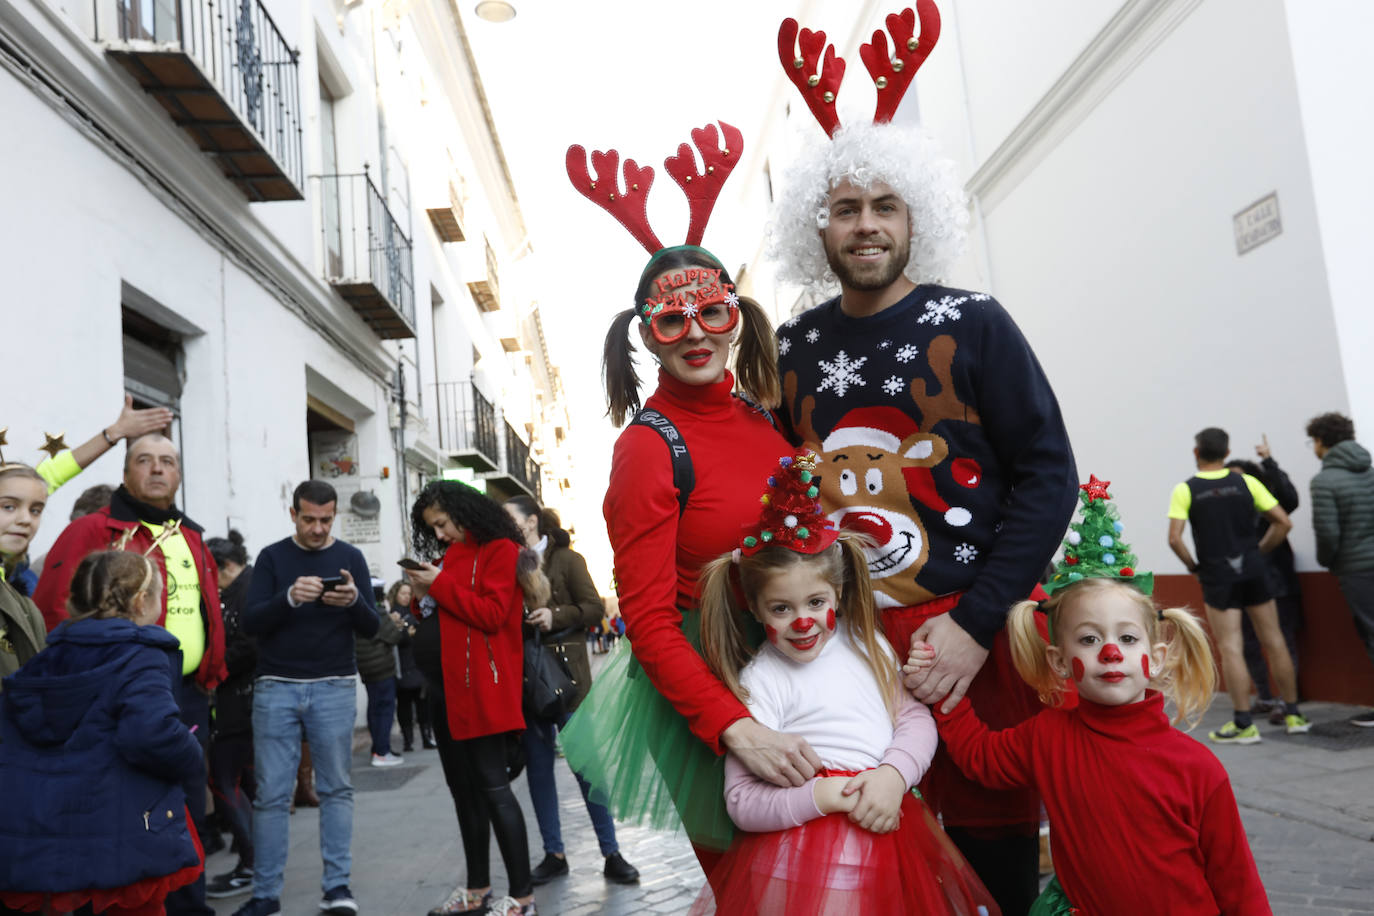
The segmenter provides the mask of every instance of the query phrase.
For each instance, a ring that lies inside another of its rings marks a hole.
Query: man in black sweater
[[[290,512],[296,534],[266,547],[259,555],[242,616],[243,631],[257,638],[259,657],[254,693],[253,723],[257,792],[253,829],[255,852],[253,896],[234,916],[276,916],[287,855],[289,806],[299,759],[302,731],[310,746],[320,799],[320,834],[324,895],[319,909],[340,916],[359,912],[349,887],[353,798],[350,771],[357,671],[353,635],[375,636],[380,624],[371,594],[369,569],[360,550],[330,535],[338,498],[330,484],[312,479],[296,487]]]
[[[952,708],[964,696],[993,728],[1006,728],[1038,711],[1037,700],[1012,669],[1003,623],[1012,604],[1029,596],[1063,535],[1077,499],[1077,473],[1058,402],[1026,339],[1004,308],[989,295],[936,285],[962,241],[962,194],[951,170],[940,167],[921,135],[887,124],[860,124],[803,151],[779,201],[772,236],[781,279],[840,294],[787,321],[778,331],[784,434],[820,453],[820,500],[837,525],[870,535],[869,568],[887,634],[902,655],[917,639],[936,647],[935,667],[908,680],[918,699]],[[940,751],[923,788],[954,840],[1007,914],[1024,914],[1038,893],[1038,799],[1031,791],[993,792],[970,782]]]

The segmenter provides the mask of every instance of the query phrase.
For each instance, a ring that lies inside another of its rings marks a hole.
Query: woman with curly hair
[[[477,912],[508,916],[535,916],[524,815],[510,786],[508,752],[526,726],[521,709],[523,665],[522,642],[523,595],[517,580],[517,562],[524,540],[500,505],[463,483],[443,480],[430,483],[421,491],[412,508],[414,543],[419,556],[432,560],[405,572],[415,597],[412,609],[419,623],[413,640],[416,662],[430,684],[431,715],[444,774],[454,800],[466,861],[466,878],[430,916]],[[489,844],[493,828],[510,879],[510,895],[493,904],[489,873]]]

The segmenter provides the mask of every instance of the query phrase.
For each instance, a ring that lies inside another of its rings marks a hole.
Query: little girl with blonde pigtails
[[[937,742],[932,715],[900,685],[897,656],[881,633],[861,536],[836,530],[816,501],[814,452],[782,457],[767,485],[759,521],[747,527],[736,550],[707,564],[701,576],[700,597],[703,656],[712,670],[762,725],[805,738],[824,764],[818,775],[799,787],[780,788],[756,777],[728,754],[725,765],[726,808],[739,830],[691,912],[698,914],[900,912],[930,914],[997,914],[996,904],[923,803],[910,792],[930,764]]]
[[[990,731],[964,700],[948,712],[935,708],[941,738],[961,770],[990,788],[1033,787],[1041,794],[1048,817],[1055,878],[1030,910],[1030,916],[1130,916],[1165,912],[1175,916],[1257,916],[1271,913],[1245,834],[1226,771],[1210,750],[1172,725],[1180,720],[1193,728],[1211,702],[1217,679],[1208,636],[1187,608],[1158,609],[1152,600],[1153,574],[1138,571],[1128,545],[1120,541],[1121,524],[1104,485],[1086,488],[1080,497],[1082,517],[1065,540],[1066,552],[1046,587],[1050,599],[1014,605],[1006,622],[1015,669],[1048,706],[1033,718],[1006,730]],[[910,675],[934,663],[929,645],[915,644],[903,670]],[[1048,619],[1048,643],[1036,626],[1041,613]],[[1077,702],[1071,709],[1064,699],[1076,692]],[[1165,710],[1166,701],[1174,706],[1173,722]]]

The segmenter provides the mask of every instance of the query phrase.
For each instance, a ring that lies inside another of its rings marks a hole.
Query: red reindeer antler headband
[[[566,168],[573,187],[612,215],[652,254],[664,248],[649,224],[646,209],[647,196],[655,175],[651,166],[640,167],[632,158],[625,161],[623,170],[625,187],[619,188],[616,172],[620,154],[615,150],[592,152],[590,159],[597,176],[593,181],[587,167],[587,155],[583,146],[574,143],[566,153]],[[705,164],[705,172],[698,172],[690,146],[682,142],[676,155],[665,159],[664,168],[682,189],[689,202],[690,218],[685,244],[699,246],[712,210],[726,179],[739,161],[743,143],[741,131],[722,121],[720,125],[725,145],[722,149],[714,123],[691,131],[691,137]]]
[[[871,42],[860,46],[860,56],[879,93],[873,123],[890,122],[915,75],[939,39],[940,16],[933,0],[917,0],[916,7],[886,17],[887,30],[893,40],[893,52],[889,57],[887,35],[881,30],[875,31]],[[836,55],[824,32],[801,29],[795,19],[787,18],[781,24],[778,36],[779,57],[785,71],[822,127],[832,136],[840,127],[835,102],[845,70],[845,61]],[[919,39],[915,30],[918,12],[920,23]]]

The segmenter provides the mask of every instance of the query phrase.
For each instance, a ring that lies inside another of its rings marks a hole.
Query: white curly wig
[[[777,263],[778,279],[831,294],[839,288],[838,279],[828,264],[818,230],[828,218],[828,192],[846,179],[864,190],[881,181],[891,187],[909,207],[914,230],[905,275],[916,284],[942,281],[964,249],[968,216],[967,199],[952,162],[939,156],[934,140],[922,130],[883,124],[862,123],[842,128],[829,140],[810,141],[784,175],[783,190],[775,205],[769,232],[768,256]]]

